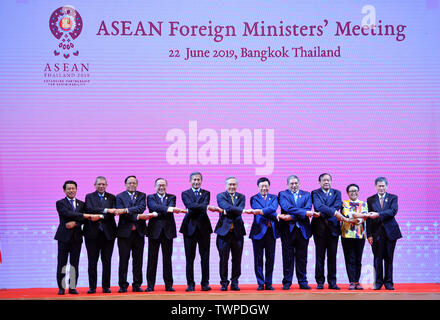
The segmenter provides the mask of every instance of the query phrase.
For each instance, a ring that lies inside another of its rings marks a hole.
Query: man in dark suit
[[[116,202],[117,214],[120,215],[117,231],[119,255],[119,293],[127,292],[128,285],[127,278],[128,268],[130,253],[132,254],[133,274],[133,279],[132,288],[133,292],[142,292],[141,283],[142,285],[142,273],[143,257],[145,238],[147,228],[145,220],[147,220],[152,216],[144,213],[146,209],[146,197],[145,193],[137,191],[138,181],[135,176],[128,176],[125,180],[126,191],[122,192],[116,196]]]
[[[230,177],[225,180],[226,191],[218,194],[217,197],[218,206],[222,209],[219,215],[219,219],[215,229],[217,236],[216,244],[219,252],[220,262],[219,266],[221,282],[221,290],[226,291],[229,285],[228,276],[228,266],[229,254],[232,254],[231,290],[239,291],[238,280],[241,274],[241,261],[244,241],[243,236],[246,234],[243,221],[241,217],[242,213],[248,213],[244,210],[245,204],[245,196],[237,192],[238,180],[234,177]]]
[[[374,266],[376,275],[374,289],[379,291],[384,284],[387,290],[394,290],[393,281],[393,258],[397,239],[401,238],[402,236],[399,226],[395,218],[398,210],[398,196],[387,193],[388,181],[385,177],[380,177],[375,180],[377,193],[367,199],[368,208],[371,210],[370,215],[366,225],[368,241],[372,247],[374,258]]]
[[[116,237],[116,224],[114,216],[116,213],[116,197],[112,194],[106,192],[107,184],[106,177],[100,176],[96,178],[94,186],[97,191],[87,194],[85,200],[85,204],[86,212],[94,214],[102,214],[104,219],[96,222],[90,221],[85,221],[83,229],[88,258],[89,293],[96,293],[97,281],[97,264],[100,254],[102,263],[102,287],[103,293],[110,293],[111,261],[114,245],[114,241]]]
[[[182,209],[176,207],[176,196],[171,194],[166,194],[167,186],[167,181],[162,178],[158,178],[155,182],[156,193],[147,196],[147,205],[150,213],[154,215],[148,224],[148,253],[147,276],[147,292],[154,291],[156,277],[159,249],[162,247],[163,275],[166,291],[175,291],[173,287],[172,264],[173,238],[176,238],[176,225],[173,213],[186,213],[186,210]]]
[[[82,244],[82,235],[81,226],[85,219],[92,219],[92,221],[97,221],[103,217],[100,215],[92,215],[85,212],[85,207],[84,202],[76,199],[77,185],[75,181],[69,180],[64,183],[63,188],[66,197],[56,202],[56,207],[59,217],[60,222],[55,235],[54,239],[58,241],[57,271],[56,274],[58,287],[59,289],[58,294],[61,295],[65,294],[66,283],[64,277],[67,266],[67,261],[70,255],[70,271],[69,288],[68,293],[73,294],[78,294],[76,287],[79,274],[79,267],[78,269],[81,248]]]
[[[300,190],[300,181],[297,176],[292,175],[287,178],[287,183],[288,189],[279,193],[279,201],[281,209],[281,215],[279,215],[280,223],[279,221],[282,245],[283,269],[283,290],[289,290],[292,283],[293,273],[296,264],[296,275],[300,289],[310,289],[307,279],[307,252],[311,231],[309,218],[313,216],[312,205],[312,199],[310,193],[306,191]]]
[[[338,241],[341,230],[339,220],[343,219],[340,210],[342,205],[341,192],[331,188],[332,178],[330,174],[324,173],[319,176],[319,183],[322,188],[312,191],[312,200],[315,211],[320,212],[312,217],[311,227],[314,238],[316,251],[315,277],[317,284],[317,289],[323,289],[325,280],[324,271],[324,264],[326,252],[327,252],[327,269],[328,273],[327,278],[329,289],[339,290],[336,280],[336,260]]]
[[[270,182],[268,178],[262,177],[257,180],[257,184],[259,193],[251,197],[250,202],[252,210],[249,212],[254,214],[254,218],[249,237],[252,239],[254,255],[254,268],[257,280],[258,286],[257,290],[274,290],[272,283],[272,279],[275,257],[276,240],[279,236],[277,223],[278,225],[277,215],[278,201],[277,196],[269,193]],[[263,275],[263,258],[264,254],[266,258],[265,269],[265,275]]]
[[[202,174],[199,172],[194,172],[190,174],[191,188],[182,192],[182,200],[187,210],[181,225],[180,231],[184,236],[184,244],[186,260],[186,269],[187,287],[186,291],[190,292],[195,290],[194,272],[194,262],[196,254],[196,248],[198,244],[201,263],[201,270],[202,274],[201,283],[202,291],[207,291],[211,290],[209,283],[209,269],[210,247],[210,240],[212,229],[210,220],[207,214],[207,210],[219,212],[220,208],[209,205],[210,199],[210,192],[201,188],[202,180]]]

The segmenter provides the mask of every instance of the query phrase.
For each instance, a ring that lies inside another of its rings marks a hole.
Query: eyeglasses
[[[358,193],[358,190],[350,190],[347,192],[352,193]]]

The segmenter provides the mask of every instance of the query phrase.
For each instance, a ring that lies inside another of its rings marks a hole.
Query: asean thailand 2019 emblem
[[[61,55],[67,60],[71,55],[78,56],[80,51],[75,46],[74,41],[81,33],[83,26],[83,21],[78,11],[73,6],[67,5],[55,10],[50,16],[49,25],[50,30],[54,37],[60,41],[57,48],[54,51],[54,55],[57,56]]]

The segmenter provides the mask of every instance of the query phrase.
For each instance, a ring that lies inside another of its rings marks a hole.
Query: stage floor
[[[274,285],[275,291],[256,291],[256,285],[240,285],[241,291],[220,291],[220,285],[211,285],[212,290],[208,292],[201,292],[200,286],[196,286],[196,291],[192,292],[185,292],[186,285],[174,285],[176,292],[166,292],[163,285],[157,285],[154,292],[133,293],[130,286],[128,293],[118,293],[118,287],[111,287],[112,294],[103,294],[99,287],[96,294],[87,294],[88,288],[78,288],[79,295],[66,294],[62,296],[57,295],[58,289],[54,288],[5,289],[0,290],[0,299],[49,300],[55,299],[66,300],[290,300],[367,300],[440,300],[440,284],[437,283],[415,284],[404,283],[406,284],[395,284],[395,291],[390,291],[383,288],[379,291],[369,289],[348,291],[348,284],[339,284],[340,290],[329,290],[326,285],[324,290],[317,290],[315,285],[311,284],[312,290],[300,290],[297,285],[293,285],[290,290],[282,290],[282,285]]]

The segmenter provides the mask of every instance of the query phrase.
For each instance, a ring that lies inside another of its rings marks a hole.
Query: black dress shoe
[[[286,284],[284,284],[282,288],[284,290],[289,290],[291,286],[292,285]]]
[[[143,289],[140,287],[137,286],[132,288],[132,292],[143,292]]]
[[[70,294],[79,294],[77,290],[75,289],[69,289],[68,292]]]
[[[111,293],[111,290],[108,288],[103,288],[102,291],[104,293]]]
[[[154,288],[152,287],[146,287],[148,288],[144,291],[147,292],[153,292],[154,290]]]
[[[87,293],[89,294],[93,294],[96,293],[96,289],[94,289],[90,288]]]
[[[175,289],[172,287],[168,287],[164,290],[170,292],[175,292]]]
[[[385,289],[388,290],[395,290],[392,284],[385,284]]]
[[[334,285],[329,285],[329,287],[327,288],[334,290],[340,290],[340,286],[339,288],[336,284]]]
[[[375,290],[380,290],[382,288],[382,284],[375,284],[373,288]]]
[[[257,290],[259,291],[264,290],[264,285],[258,285]]]
[[[363,290],[363,287],[358,283],[356,283],[355,286],[355,290]]]
[[[202,291],[210,291],[211,289],[212,288],[208,285],[204,286],[202,286]]]
[[[300,284],[299,287],[301,289],[309,290],[312,288],[307,284]]]
[[[240,291],[240,289],[238,285],[237,285],[232,286],[231,284],[231,290],[234,291]]]
[[[355,283],[350,283],[349,286],[349,288],[347,289],[351,290],[355,290],[356,288],[356,287]]]
[[[120,288],[118,291],[118,293],[126,293],[127,292],[127,288]]]
[[[322,284],[317,284],[316,290],[317,289],[321,290],[324,289],[324,285]]]
[[[186,290],[184,291],[188,292],[195,291],[195,287],[193,286],[187,286]]]
[[[275,290],[273,286],[271,284],[267,284],[266,286],[265,284],[265,290]]]
[[[222,291],[227,291],[228,290],[228,286],[226,285],[227,286],[223,285],[222,285],[220,289]]]
[[[58,294],[59,295],[64,295],[65,293],[65,289],[59,289]]]

